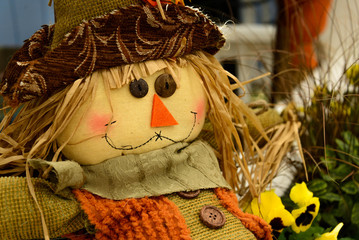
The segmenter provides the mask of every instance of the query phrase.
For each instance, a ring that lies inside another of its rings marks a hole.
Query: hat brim
[[[214,55],[224,44],[225,40],[218,27],[199,11],[189,7],[174,5],[167,5],[165,12],[166,19],[163,19],[158,8],[145,5],[138,5],[116,10],[108,14],[82,23],[65,36],[62,42],[55,49],[50,49],[52,39],[55,26],[45,26],[33,35],[14,56],[9,63],[0,86],[1,92],[8,104],[15,105],[39,97],[48,96],[72,83],[78,79],[87,77],[94,71],[122,65],[164,58],[174,58],[202,50]]]

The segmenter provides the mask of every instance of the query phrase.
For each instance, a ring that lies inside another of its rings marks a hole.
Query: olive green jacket
[[[52,238],[75,232],[86,227],[89,222],[79,203],[70,190],[80,188],[107,199],[120,200],[131,198],[139,198],[165,195],[177,205],[190,230],[193,239],[255,239],[251,232],[244,228],[240,220],[235,217],[224,208],[211,189],[218,188],[230,188],[221,173],[215,156],[209,146],[205,142],[197,141],[190,145],[186,143],[177,143],[162,149],[143,154],[121,156],[93,166],[80,166],[75,162],[69,161],[54,163],[41,160],[31,160],[30,164],[35,168],[45,168],[51,165],[54,169],[49,177],[52,182],[43,179],[31,178],[40,207],[44,213],[46,224]],[[43,237],[42,226],[39,210],[28,190],[28,184],[24,177],[0,177],[0,239],[38,239]],[[222,229],[210,229],[201,223],[198,213],[203,205],[213,205],[220,209],[225,214],[227,222]],[[202,189],[201,195],[190,200],[179,197],[175,192],[197,190]]]

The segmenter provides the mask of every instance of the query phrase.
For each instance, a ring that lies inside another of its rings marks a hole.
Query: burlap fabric
[[[43,230],[39,211],[36,206],[34,201],[29,192],[27,183],[25,178],[21,177],[0,177],[0,239],[4,240],[31,239],[43,239]],[[36,178],[32,180],[35,188],[36,196],[42,209],[50,233],[50,237],[57,237],[62,235],[80,230],[84,227],[85,223],[83,214],[78,203],[69,189],[63,190],[60,195],[55,195],[52,189],[53,185],[45,180]]]
[[[222,47],[225,41],[220,31],[207,17],[197,10],[184,6],[180,6],[175,4],[164,6],[166,19],[163,19],[158,8],[140,4],[113,10],[108,14],[85,21],[75,27],[57,44],[59,40],[55,41],[56,48],[51,49],[54,38],[62,35],[63,29],[58,33],[59,23],[54,26],[45,26],[33,35],[13,57],[7,67],[0,85],[0,91],[8,104],[15,106],[23,102],[43,96],[47,97],[56,91],[64,88],[78,79],[88,77],[92,72],[121,65],[163,58],[174,58],[201,50],[214,54]],[[73,23],[67,23],[65,18],[59,18],[64,24],[72,27]],[[85,16],[76,16],[76,21]],[[113,6],[108,5],[106,11]]]
[[[253,233],[244,227],[242,223],[237,217],[232,214],[225,208],[221,204],[219,200],[211,190],[207,190],[202,192],[197,198],[189,200],[184,199],[175,194],[168,196],[169,199],[174,202],[179,209],[191,231],[191,235],[192,239],[206,239],[226,240],[230,239],[243,240],[255,240],[256,238]],[[221,210],[225,215],[226,219],[226,223],[222,228],[218,229],[210,229],[203,224],[200,219],[199,214],[200,208],[206,205],[215,206]]]
[[[143,1],[139,0],[85,0],[87,1],[79,0],[54,0],[54,9],[56,22],[56,26],[54,35],[51,46],[52,49],[56,47],[63,39],[65,34],[70,32],[74,27],[81,24],[82,21],[91,19],[100,16],[107,14],[116,9],[127,7],[133,5],[138,5]]]

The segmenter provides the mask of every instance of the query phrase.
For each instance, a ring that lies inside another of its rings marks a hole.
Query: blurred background
[[[28,38],[44,24],[54,24],[53,9],[47,6],[48,1],[44,0],[2,0],[0,3],[0,74],[4,69],[11,56],[16,49],[22,46],[24,40]]]

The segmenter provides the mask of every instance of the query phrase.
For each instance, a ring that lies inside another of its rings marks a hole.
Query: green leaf
[[[352,196],[348,195],[343,195],[342,199],[341,199],[337,205],[338,206],[333,208],[335,209],[332,211],[334,216],[339,217],[341,217],[349,221],[351,215],[351,211],[353,206],[353,203]]]
[[[334,157],[332,158],[336,157],[336,155],[335,151],[334,151],[330,149],[335,149],[335,148],[329,145],[328,144],[325,150],[326,152],[326,156],[329,157]]]
[[[308,230],[304,232],[299,232],[301,233],[297,234],[297,239],[306,240],[314,240],[314,239],[319,236],[317,235],[323,233],[324,229],[321,227],[315,227],[311,226]]]
[[[341,153],[337,152],[337,154],[341,159],[353,162],[358,165],[359,165],[359,154],[358,150],[359,146],[359,140],[349,131],[347,131],[342,133],[342,135],[344,139],[344,141],[343,141],[339,139],[335,139],[335,141],[339,149],[344,152],[350,155],[348,155]]]
[[[348,161],[351,161],[353,158],[348,155],[354,155],[354,147],[350,145],[346,144],[346,143],[339,139],[335,139],[335,141],[337,145],[338,151],[336,151],[336,153],[340,159]]]
[[[314,193],[314,195],[316,195],[315,193],[321,192],[326,189],[327,189],[328,184],[323,180],[321,179],[315,179],[311,181],[310,181],[308,185],[308,189]]]
[[[344,224],[347,220],[348,223],[350,218],[354,203],[353,202],[353,198],[351,195],[347,195],[345,194],[340,202],[339,202],[337,210],[341,212],[341,215],[344,219]]]
[[[347,208],[343,207],[335,209],[334,209],[331,211],[332,213],[335,217],[340,218],[344,217],[346,215],[346,211],[344,211],[343,212],[343,208],[346,210],[346,209]],[[338,206],[341,206],[339,202]]]
[[[345,183],[341,188],[344,192],[351,195],[356,195],[354,194],[358,193],[359,187],[352,181],[348,181],[350,182]]]
[[[329,192],[328,189],[321,189],[323,190],[314,193],[314,196],[318,196],[323,195],[328,192]]]
[[[339,149],[340,150],[346,152],[348,151],[349,147],[350,146],[346,144],[346,143],[339,139],[335,139],[335,141]]]
[[[349,224],[345,225],[344,224],[344,229],[340,231],[339,236],[344,237],[349,237],[353,238],[357,240],[359,239],[359,231],[358,224],[347,223]],[[350,219],[349,220],[350,222]]]
[[[333,204],[333,203],[328,204],[325,206],[329,209],[324,209],[325,212],[332,212],[335,217],[339,218],[350,219],[351,214],[351,210],[353,206],[353,201],[350,195],[344,195],[340,201],[334,205]]]
[[[318,197],[322,200],[327,200],[331,202],[338,201],[342,200],[341,199],[341,196],[338,194],[330,192],[326,193]]]
[[[357,172],[354,176],[354,181],[357,183],[359,183],[359,172]]]
[[[335,169],[336,165],[337,165],[337,161],[332,159],[330,159],[332,158],[330,157],[335,158],[335,156],[329,156],[327,154],[327,158],[323,157],[320,157],[321,162],[325,163],[323,164],[329,169],[327,170],[331,170]]]
[[[337,219],[330,213],[326,212],[324,213],[322,213],[322,220],[331,226],[335,227],[338,223]]]
[[[316,223],[321,221],[322,217],[321,213],[319,210],[317,217],[316,217],[314,222],[313,222],[312,226]]]
[[[321,170],[320,174],[323,180],[325,180],[327,182],[331,182],[335,181],[332,176],[331,176],[327,174],[322,171]]]
[[[288,192],[288,195],[285,196],[281,197],[282,202],[286,209],[290,211],[294,209],[295,208],[297,208],[297,205],[291,200],[289,196],[288,196],[289,194]]]
[[[359,202],[356,202],[353,207],[352,210],[351,220],[353,224],[359,224]]]
[[[341,180],[349,175],[352,171],[352,167],[344,163],[341,163],[336,169],[329,172],[330,177],[331,177],[335,180]]]
[[[342,135],[344,139],[347,144],[353,147],[359,147],[359,140],[351,133],[353,132],[348,131],[344,131],[342,134]]]
[[[324,231],[324,228],[317,226],[311,226],[307,231],[298,233],[298,234],[294,232],[291,228],[285,228],[280,234],[278,238],[278,240],[313,240],[320,236]]]

